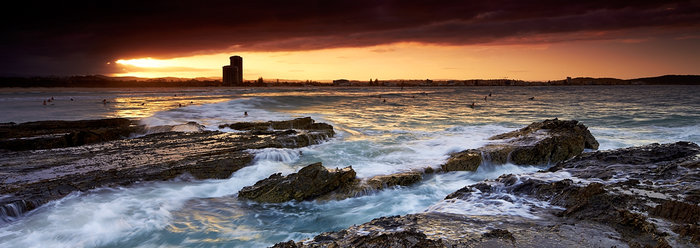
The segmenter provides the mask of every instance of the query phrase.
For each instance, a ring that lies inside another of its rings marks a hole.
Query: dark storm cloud
[[[24,2],[25,6],[6,8],[2,23],[3,34],[0,40],[0,74],[23,74],[43,72],[43,74],[109,73],[116,68],[105,63],[119,58],[150,57],[163,58],[226,51],[278,51],[305,50],[340,47],[359,47],[406,41],[440,44],[473,44],[508,41],[539,42],[552,42],[600,37],[586,35],[602,32],[621,32],[634,29],[697,32],[700,24],[699,1],[540,1],[338,1],[315,1],[121,1],[73,3],[52,3]]]

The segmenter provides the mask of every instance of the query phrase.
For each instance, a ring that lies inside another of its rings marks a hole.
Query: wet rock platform
[[[144,127],[124,118],[114,118],[112,119],[84,120],[72,121],[44,121],[28,122],[19,124],[13,123],[0,123],[0,150],[10,150],[15,151],[44,149],[77,146],[102,142],[121,139],[133,133],[141,132]]]
[[[467,186],[451,194],[422,213],[377,218],[369,222],[338,231],[323,233],[311,239],[300,242],[290,241],[279,243],[273,247],[695,247],[700,246],[700,164],[700,146],[686,141],[668,144],[657,144],[606,151],[586,153],[559,163],[547,170],[517,175],[504,175],[498,178]],[[520,214],[513,214],[510,205],[516,206]],[[483,208],[504,210],[484,213]]]
[[[254,156],[248,149],[277,148],[296,148],[316,144],[334,136],[333,126],[316,122],[308,117],[286,121],[273,122],[267,122],[236,124],[242,126],[251,125],[259,127],[266,126],[264,132],[260,134],[261,129],[245,130],[238,132],[201,131],[197,132],[161,132],[133,138],[126,138],[129,134],[106,140],[96,140],[87,144],[47,149],[39,149],[0,150],[0,214],[5,222],[17,217],[49,201],[61,198],[75,191],[85,191],[100,187],[124,186],[143,181],[156,181],[172,179],[184,174],[189,174],[198,179],[219,178],[227,178],[234,172],[250,164]],[[115,121],[126,128],[131,124],[128,120],[119,119]],[[81,132],[79,130],[66,127],[57,133]]]

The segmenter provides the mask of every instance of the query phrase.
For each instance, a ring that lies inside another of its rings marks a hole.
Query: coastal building
[[[238,56],[230,56],[230,65],[223,66],[223,76],[222,81],[224,86],[242,85],[243,81],[242,72],[243,72],[242,63],[242,57]]]

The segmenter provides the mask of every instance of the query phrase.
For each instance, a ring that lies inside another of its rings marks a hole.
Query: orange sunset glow
[[[685,54],[664,49],[653,49],[661,42],[671,43],[675,46],[687,47],[692,50],[696,39],[676,40],[643,40],[639,41],[619,40],[584,41],[544,44],[500,44],[460,46],[413,43],[402,43],[356,48],[337,48],[306,51],[270,52],[244,52],[236,53],[245,58],[246,67],[244,73],[246,80],[254,80],[260,77],[267,79],[286,79],[327,81],[339,78],[366,80],[370,78],[393,79],[450,79],[503,78],[530,80],[556,80],[572,76],[611,77],[627,78],[679,73],[693,70],[695,65],[700,64],[700,57],[687,58],[681,63],[676,63]],[[122,70],[114,76],[159,77],[221,77],[220,67],[233,52],[221,53],[164,59],[144,58],[117,60]]]

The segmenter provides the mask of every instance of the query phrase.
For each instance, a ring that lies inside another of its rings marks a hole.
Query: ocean
[[[452,87],[430,88],[211,88],[174,89],[166,88],[122,89],[66,88],[24,88],[0,90],[0,122],[22,122],[44,120],[73,120],[120,117],[135,119],[150,127],[197,122],[212,130],[219,130],[218,125],[242,121],[281,120],[307,116],[334,126],[337,136],[327,142],[299,149],[266,149],[254,151],[256,157],[252,165],[235,172],[230,178],[219,180],[176,180],[164,182],[144,182],[121,188],[102,188],[69,196],[42,206],[16,221],[0,225],[0,247],[265,247],[281,241],[311,238],[323,232],[338,230],[379,217],[431,211],[483,215],[511,215],[534,219],[531,207],[548,204],[529,199],[514,202],[464,202],[460,205],[444,206],[436,204],[448,194],[467,185],[505,174],[535,172],[551,165],[518,166],[510,164],[495,166],[486,164],[474,172],[455,172],[427,175],[421,183],[408,187],[397,187],[354,198],[336,201],[265,204],[237,199],[236,192],[274,173],[290,174],[311,163],[318,162],[329,168],[352,166],[360,178],[406,171],[430,166],[437,168],[454,152],[486,145],[490,136],[520,128],[534,122],[553,118],[578,120],[588,127],[604,150],[655,143],[682,141],[700,143],[700,86],[559,86],[555,87]]]

